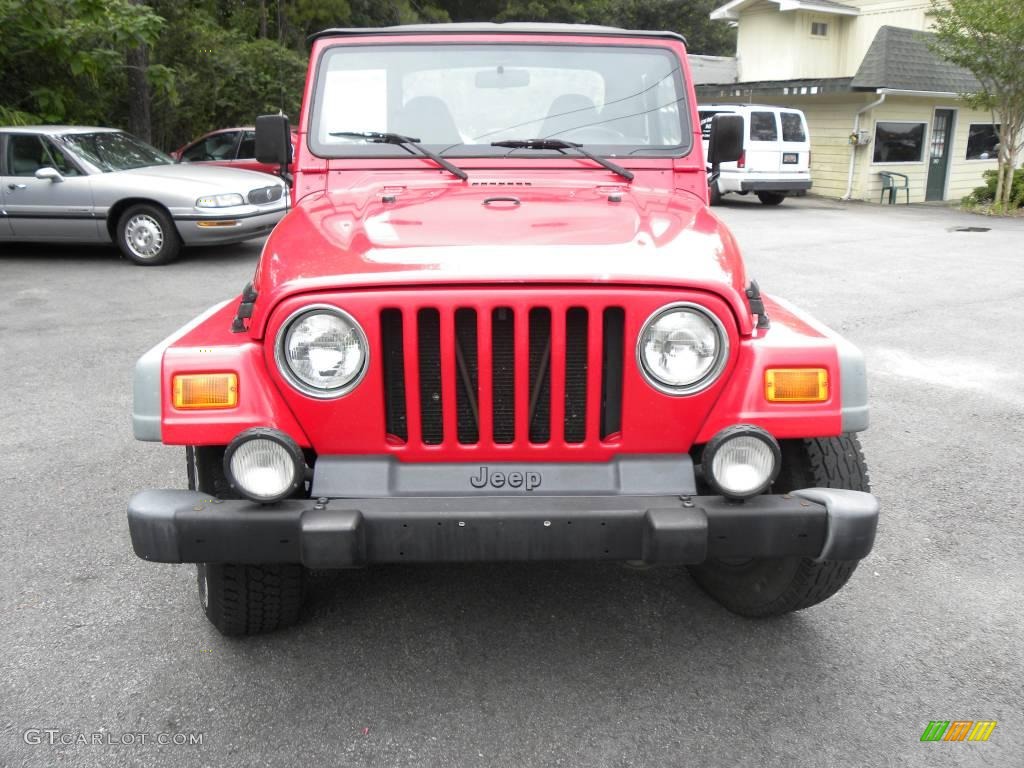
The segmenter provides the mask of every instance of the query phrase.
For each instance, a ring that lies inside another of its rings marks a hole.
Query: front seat
[[[43,167],[46,161],[43,157],[43,148],[39,139],[34,136],[18,136],[10,138],[10,163],[12,175],[21,176],[31,176],[39,169]]]
[[[447,105],[438,97],[415,97],[406,103],[396,116],[393,132],[419,139],[422,143],[450,145],[462,143],[462,139]]]
[[[564,94],[555,98],[551,105],[547,116],[543,122],[539,136],[543,138],[553,138],[570,140],[573,129],[583,128],[598,122],[599,118],[597,108],[592,100],[581,94]]]

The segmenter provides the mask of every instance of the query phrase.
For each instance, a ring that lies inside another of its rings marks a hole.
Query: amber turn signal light
[[[829,382],[827,369],[818,368],[801,368],[799,369],[766,369],[765,374],[765,397],[768,402],[823,402],[829,398]]]
[[[173,406],[178,409],[213,409],[232,408],[238,405],[238,376],[234,373],[175,375],[172,380],[173,390]]]

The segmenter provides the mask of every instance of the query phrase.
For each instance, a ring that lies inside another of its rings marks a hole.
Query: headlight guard
[[[304,307],[291,314],[278,330],[275,342],[275,359],[280,372],[294,388],[305,394],[318,399],[332,399],[348,393],[358,385],[367,371],[369,363],[369,346],[363,329],[351,315],[335,306],[318,304]]]
[[[644,322],[636,344],[636,363],[645,380],[658,391],[674,396],[692,395],[705,389],[716,381],[728,362],[729,339],[724,326],[716,315],[700,305],[688,302],[677,302],[660,307]],[[666,344],[670,344],[669,353],[682,351],[684,359],[673,361],[678,365],[685,366],[687,357],[692,358],[692,371],[689,376],[672,375],[665,360]],[[659,353],[663,360],[656,359]]]

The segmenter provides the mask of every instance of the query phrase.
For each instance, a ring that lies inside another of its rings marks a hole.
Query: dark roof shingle
[[[851,83],[851,88],[886,88],[919,91],[965,93],[978,92],[980,85],[972,73],[940,58],[927,47],[934,35],[916,30],[883,25],[878,31]]]

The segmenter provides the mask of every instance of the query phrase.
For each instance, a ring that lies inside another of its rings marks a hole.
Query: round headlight
[[[768,488],[777,476],[780,469],[781,451],[774,437],[762,429],[751,425],[737,425],[721,431],[704,447],[703,461],[705,478],[716,491],[726,497],[737,499],[750,497],[761,493]]]
[[[291,496],[305,480],[305,461],[302,451],[290,437],[276,430],[265,428],[253,428],[240,433],[229,445],[225,452],[224,461],[225,474],[232,487],[251,500],[263,503],[271,503]]]
[[[280,369],[296,388],[314,397],[329,398],[340,396],[355,387],[367,369],[367,342],[362,330],[350,315],[334,307],[318,306],[303,309],[287,320],[279,333],[276,355]]]
[[[728,338],[720,321],[704,309],[692,304],[673,304],[658,310],[647,322],[638,340],[637,355],[640,366],[647,379],[656,389],[674,395],[691,394],[709,386],[723,369],[727,359]]]

